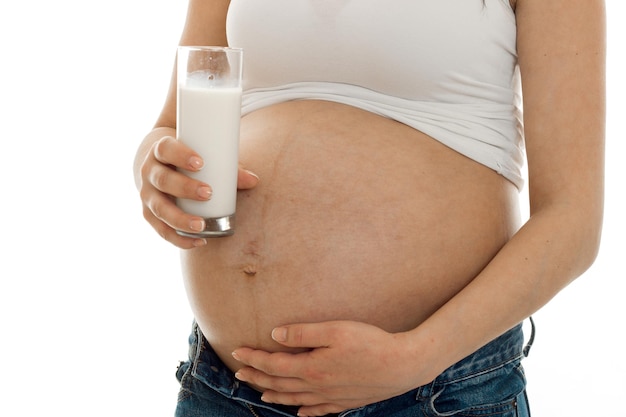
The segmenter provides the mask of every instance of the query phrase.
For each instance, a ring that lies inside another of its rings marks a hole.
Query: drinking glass
[[[205,229],[197,233],[178,231],[179,235],[195,237],[218,237],[234,234],[237,190],[239,131],[241,112],[242,80],[242,49],[236,48],[209,46],[182,46],[178,48],[177,61],[177,138],[198,153],[204,160],[204,167],[198,172],[182,171],[187,175],[206,183],[212,187],[212,198],[206,202],[179,198],[176,203],[184,212],[203,217],[205,221]]]

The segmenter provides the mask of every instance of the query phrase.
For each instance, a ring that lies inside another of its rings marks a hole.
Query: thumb
[[[318,323],[296,324],[274,328],[271,334],[273,340],[285,346],[291,347],[310,348],[329,347],[331,340],[332,323],[328,322],[326,323]]]
[[[259,181],[259,177],[252,172],[243,168],[239,167],[238,173],[237,186],[238,189],[249,189],[255,187]]]

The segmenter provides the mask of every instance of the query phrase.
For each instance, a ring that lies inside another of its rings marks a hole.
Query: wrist
[[[412,386],[417,387],[431,382],[454,362],[450,362],[446,360],[447,354],[446,350],[449,349],[449,343],[441,343],[440,336],[433,334],[426,328],[419,326],[417,328],[407,332],[396,334],[396,345],[400,351],[398,354],[401,358],[400,363],[404,364],[410,378],[412,378]]]

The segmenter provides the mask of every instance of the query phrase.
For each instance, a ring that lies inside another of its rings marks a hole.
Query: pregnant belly
[[[241,162],[261,177],[257,188],[239,193],[237,211],[237,230],[233,237],[211,239],[205,247],[182,252],[183,277],[191,306],[201,330],[223,361],[234,370],[237,366],[229,354],[236,347],[247,346],[275,351],[284,349],[270,339],[271,328],[283,324],[343,319],[368,322],[393,333],[408,330],[418,325],[472,280],[518,228],[517,191],[506,179],[405,125],[348,106],[318,101],[297,101],[262,109],[243,118],[241,132]]]

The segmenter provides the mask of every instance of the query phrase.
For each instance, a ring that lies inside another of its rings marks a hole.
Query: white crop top
[[[227,22],[228,45],[244,48],[244,81],[243,114],[288,100],[317,99],[344,103],[396,120],[419,130],[464,155],[498,172],[521,189],[523,184],[521,172],[523,165],[523,136],[517,65],[515,16],[507,0],[363,0],[231,0]]]

